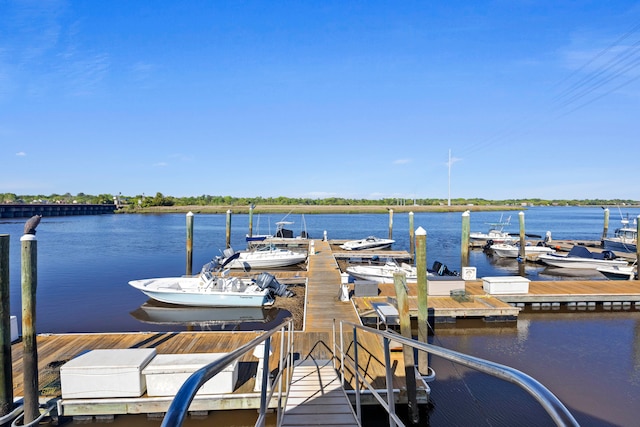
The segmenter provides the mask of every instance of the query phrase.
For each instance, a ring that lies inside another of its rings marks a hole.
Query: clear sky
[[[0,191],[21,194],[162,194],[171,196],[226,195],[244,197],[448,198],[453,198],[640,199],[639,177],[640,155],[640,1],[516,1],[249,1],[200,1],[124,0],[90,1],[0,0]]]

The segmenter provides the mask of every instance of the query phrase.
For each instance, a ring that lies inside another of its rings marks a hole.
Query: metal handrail
[[[432,344],[424,343],[385,331],[382,331],[347,321],[340,321],[341,341],[341,369],[344,370],[344,345],[342,341],[342,333],[343,325],[351,326],[353,330],[355,355],[353,360],[358,364],[357,351],[358,346],[357,335],[358,329],[381,336],[384,340],[388,401],[383,405],[390,415],[390,425],[399,421],[395,415],[394,399],[388,395],[392,394],[390,380],[391,382],[389,355],[390,350],[389,345],[391,340],[443,358],[450,361],[490,375],[517,385],[527,392],[537,400],[558,426],[579,426],[574,417],[556,396],[542,384],[530,376],[516,369],[483,359],[437,346]],[[359,402],[359,382],[360,376],[359,369],[356,368],[356,401]],[[379,401],[384,403],[378,393],[367,384]],[[360,417],[359,407],[357,416]]]
[[[287,318],[279,325],[223,357],[203,367],[191,374],[179,389],[167,411],[161,425],[163,427],[174,427],[182,425],[191,403],[198,390],[210,379],[225,369],[228,365],[237,360],[264,342],[264,358],[265,368],[263,369],[260,402],[260,410],[256,425],[264,426],[268,403],[272,399],[275,388],[268,387],[269,371],[269,354],[271,346],[271,337],[278,332],[282,332],[280,344],[280,357],[278,375],[274,378],[273,383],[279,382],[278,393],[278,418],[280,414],[282,397],[282,378],[283,372],[289,372],[288,367],[292,366],[293,360],[293,319]],[[288,333],[287,348],[285,352],[285,328]],[[291,380],[287,377],[287,383]]]

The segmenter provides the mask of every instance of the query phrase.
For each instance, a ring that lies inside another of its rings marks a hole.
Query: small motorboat
[[[616,266],[620,267],[627,266],[628,262],[622,259],[618,259],[616,255],[610,251],[602,251],[601,253],[591,252],[585,247],[576,245],[572,247],[568,254],[562,255],[555,253],[543,254],[539,255],[538,259],[548,265],[556,267],[579,269],[591,269],[595,270],[599,267],[610,266]]]
[[[637,269],[635,265],[628,266],[606,266],[598,267],[597,270],[606,277],[611,280],[635,280],[637,276]]]
[[[490,245],[500,243],[514,243],[519,239],[504,230],[504,227],[509,226],[511,217],[509,216],[504,222],[502,219],[502,215],[497,223],[486,223],[490,226],[487,232],[470,232],[469,237],[470,241],[475,244],[488,244]]]
[[[520,244],[513,244],[501,243],[491,245],[490,248],[496,256],[504,258],[518,258],[520,255]],[[542,245],[544,244],[535,245],[527,244],[525,247],[525,259],[531,261],[537,261],[540,254],[556,253],[555,249]]]
[[[347,241],[339,247],[345,250],[359,250],[382,249],[389,248],[396,240],[390,239],[379,238],[375,236],[369,236],[363,239]]]
[[[279,248],[274,245],[265,245],[254,250],[240,251],[234,251],[232,247],[224,250],[222,256],[216,256],[213,262],[219,270],[226,269],[243,269],[247,270],[283,267],[294,265],[303,262],[307,259],[307,255],[306,251],[293,251],[283,248]]]
[[[613,251],[632,253],[635,253],[637,249],[637,223],[635,219],[631,223],[627,215],[627,217],[621,220],[622,226],[614,231],[614,237],[604,237],[602,240],[603,247],[608,250]]]
[[[285,285],[281,284],[270,274],[263,272],[254,279],[223,276],[216,277],[209,271],[203,270],[199,276],[193,277],[169,277],[144,279],[128,281],[130,285],[139,290],[152,299],[165,303],[190,306],[211,307],[259,307],[272,305],[275,301],[275,296],[281,296],[288,297],[293,295]]]
[[[407,283],[417,283],[418,278],[417,271],[417,267],[406,263],[397,263],[391,259],[383,264],[370,264],[352,265],[346,268],[345,272],[356,279],[372,281],[379,283],[393,283],[395,273],[403,273],[406,277]],[[449,270],[446,265],[436,261],[431,270],[427,270],[427,277],[444,276],[458,276],[457,272]]]

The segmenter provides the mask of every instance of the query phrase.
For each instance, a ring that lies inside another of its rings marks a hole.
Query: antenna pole
[[[449,149],[448,164],[448,206],[451,206],[451,149]]]

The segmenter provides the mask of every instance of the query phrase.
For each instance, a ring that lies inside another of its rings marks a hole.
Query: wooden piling
[[[388,227],[389,229],[388,238],[391,239],[393,238],[393,209],[389,209],[389,223]]]
[[[226,248],[230,248],[231,246],[231,218],[232,212],[231,210],[227,210],[226,215]]]
[[[427,259],[426,242],[427,234],[425,229],[419,227],[416,231],[416,268],[417,272],[418,310],[418,341],[424,343],[428,343],[428,288],[429,285],[427,277]],[[421,374],[427,375],[429,370],[428,361],[428,354],[422,351],[418,353],[418,369]]]
[[[607,237],[609,224],[609,220],[610,212],[608,208],[605,208],[604,211],[604,223],[603,230],[602,239],[605,239]]]
[[[187,235],[186,240],[186,276],[192,276],[193,256],[193,237],[194,219],[194,215],[190,210],[186,215],[186,225],[187,229],[186,231]]]
[[[520,245],[519,250],[519,254],[520,258],[524,261],[526,258],[525,253],[526,255],[525,248],[526,243],[525,240],[525,225],[524,212],[520,211],[518,215],[519,217],[519,243]]]
[[[469,246],[470,222],[470,213],[467,209],[462,215],[462,225],[461,248],[461,267],[467,267],[469,262]]]
[[[409,236],[410,248],[409,252],[413,258],[416,261],[415,244],[414,220],[414,214],[413,212],[409,212]]]
[[[22,261],[21,270],[22,300],[22,329],[24,380],[24,424],[28,424],[39,417],[38,357],[37,353],[36,314],[37,265],[37,241],[34,234],[24,234],[21,239],[21,255]]]
[[[637,238],[636,239],[636,264],[637,266],[640,265],[640,245],[638,245]],[[637,233],[640,234],[640,215],[638,215],[636,219],[637,229]]]
[[[403,356],[405,371],[405,375],[409,414],[414,424],[418,422],[419,416],[417,399],[414,352],[412,347],[403,344]],[[408,290],[405,273],[394,273],[394,285],[396,293],[401,333],[404,338],[412,339],[411,322],[409,313]]]
[[[13,408],[13,389],[12,358],[11,354],[10,293],[9,257],[10,241],[10,235],[4,234],[0,236],[0,340],[2,348],[0,354],[0,364],[2,367],[0,381],[0,417],[4,416],[10,413]]]
[[[248,236],[251,237],[254,235],[252,233],[253,229],[253,213],[255,206],[252,202],[249,206],[249,225]]]

